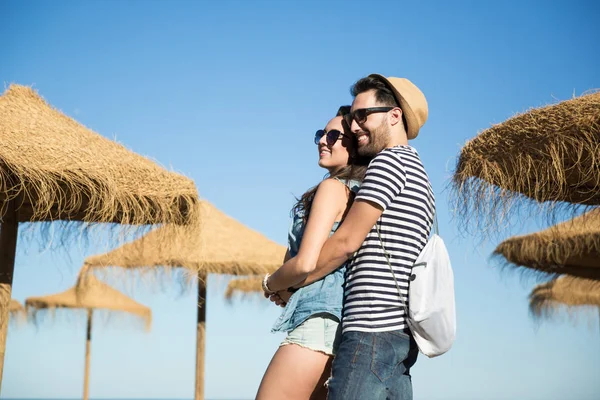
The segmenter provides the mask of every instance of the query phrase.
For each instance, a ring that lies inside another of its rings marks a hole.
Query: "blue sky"
[[[249,1],[195,2],[188,1],[54,2],[5,1],[0,3],[0,82],[33,85],[51,104],[94,130],[195,180],[200,194],[223,211],[281,244],[285,244],[290,210],[296,197],[323,177],[312,138],[315,130],[323,127],[340,105],[351,103],[350,84],[369,73],[408,77],[424,91],[429,103],[429,119],[413,145],[419,150],[437,194],[441,234],[449,247],[455,273],[458,322],[458,338],[450,353],[432,360],[421,357],[413,369],[415,400],[462,399],[593,399],[600,391],[600,341],[598,313],[536,324],[528,314],[527,295],[535,282],[497,269],[487,260],[497,241],[483,242],[460,234],[448,200],[448,181],[461,146],[478,132],[519,112],[600,87],[598,44],[600,8],[595,1],[551,2],[434,2]],[[178,284],[161,291],[141,286],[129,293],[153,309],[153,330],[148,334],[115,320],[104,324],[98,318],[92,343],[91,396],[97,398],[192,398],[194,385],[195,289],[182,293]],[[206,369],[206,397],[215,399],[252,398],[268,362],[283,337],[269,332],[280,311],[259,299],[223,301],[224,288],[229,277],[210,276],[208,294]],[[74,398],[82,395],[85,327],[83,318],[65,317],[38,326],[10,327],[1,396],[5,398]],[[77,243],[63,253],[27,251],[31,243],[21,241],[17,255],[13,295],[17,299],[58,292],[72,285],[84,257],[107,249],[92,245],[86,248]],[[504,237],[539,229],[542,221],[528,221],[519,229],[503,233]]]

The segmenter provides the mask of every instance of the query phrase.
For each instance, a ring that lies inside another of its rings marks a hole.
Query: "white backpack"
[[[409,306],[408,310],[402,298],[402,294],[389,260],[390,256],[383,245],[377,224],[376,227],[380,242],[385,255],[407,316],[407,322],[420,351],[427,356],[431,358],[444,354],[451,348],[456,336],[456,320],[453,273],[448,253],[443,241],[439,234],[436,217],[434,232],[419,255],[412,269],[409,286]]]

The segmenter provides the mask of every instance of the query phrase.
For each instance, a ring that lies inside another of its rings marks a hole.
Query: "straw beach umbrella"
[[[474,220],[479,228],[487,229],[509,218],[519,206],[534,201],[551,209],[558,202],[572,203],[564,206],[573,208],[577,205],[600,206],[600,92],[595,92],[555,104],[531,110],[511,118],[484,131],[470,141],[462,148],[453,179],[453,186],[457,210],[465,227]]]
[[[17,300],[13,299],[11,299],[9,305],[9,313],[11,316],[24,312],[24,308],[23,307]]]
[[[23,306],[16,300],[11,298],[9,306],[9,314],[11,318],[16,320],[19,321],[23,319],[25,315],[25,310]]]
[[[556,225],[542,231],[527,235],[514,237],[502,242],[494,251],[495,256],[505,260],[506,264],[516,267],[525,267],[541,272],[555,274],[567,274],[578,277],[596,279],[600,279],[600,209],[594,209],[576,218]]]
[[[252,276],[252,277],[233,279],[229,281],[226,289],[225,296],[228,299],[232,299],[236,293],[245,294],[262,294],[262,281],[263,277],[257,276]]]
[[[31,88],[12,84],[0,98],[0,228],[0,344],[0,387],[4,357],[4,346],[8,316],[8,303],[10,299],[19,222],[36,222],[62,220],[83,222],[87,226],[92,223],[151,224],[166,222],[177,224],[192,223],[196,218],[194,205],[197,201],[197,191],[192,181],[180,175],[167,171],[148,159],[129,151],[125,147],[103,137],[51,107]],[[71,221],[67,226],[75,225]]]
[[[206,280],[208,274],[257,275],[273,271],[281,265],[287,249],[270,240],[261,234],[249,228],[223,213],[206,201],[199,201],[199,224],[183,226],[166,225],[147,234],[141,238],[102,255],[89,257],[85,262],[86,267],[93,268],[115,266],[131,269],[146,267],[184,268],[198,279],[197,349],[196,364],[196,380],[195,399],[204,399],[204,362],[206,306]]]
[[[144,322],[147,330],[151,322],[151,310],[128,297],[122,293],[99,281],[92,276],[79,277],[86,280],[84,284],[80,282],[75,286],[61,293],[45,296],[27,298],[25,302],[28,311],[36,318],[48,312],[53,312],[59,309],[82,309],[87,311],[87,326],[84,383],[83,400],[89,400],[90,350],[93,310],[105,310],[113,312],[122,312],[130,314]]]
[[[536,317],[552,315],[557,309],[565,307],[571,309],[575,307],[588,306],[598,307],[600,312],[600,280],[579,278],[570,276],[561,276],[550,281],[539,285],[534,288],[530,295],[530,310]]]

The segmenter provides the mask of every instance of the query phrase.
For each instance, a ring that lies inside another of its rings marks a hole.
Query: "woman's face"
[[[325,134],[321,138],[318,143],[319,159],[319,166],[328,169],[331,174],[338,169],[347,165],[349,160],[352,144],[351,137],[344,133],[344,129],[342,125],[342,116],[336,117],[329,121],[324,130]],[[337,139],[332,143],[328,143],[327,133]],[[336,130],[340,135],[331,132]]]

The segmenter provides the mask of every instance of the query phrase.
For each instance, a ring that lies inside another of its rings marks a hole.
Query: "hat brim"
[[[410,140],[416,138],[419,132],[419,124],[417,119],[412,109],[408,103],[404,98],[401,93],[399,93],[391,82],[385,77],[379,74],[371,74],[370,77],[375,77],[382,80],[392,91],[399,105],[402,110],[404,117],[406,121],[407,138]]]

